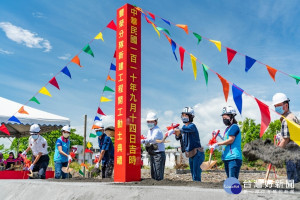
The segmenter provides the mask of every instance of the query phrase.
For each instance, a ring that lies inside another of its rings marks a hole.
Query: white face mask
[[[68,137],[69,139],[70,134],[68,133],[63,133],[63,137],[67,139]]]
[[[32,135],[31,137],[35,140],[37,140],[39,136],[40,135]]]
[[[155,127],[155,123],[147,123],[148,128],[151,129]]]

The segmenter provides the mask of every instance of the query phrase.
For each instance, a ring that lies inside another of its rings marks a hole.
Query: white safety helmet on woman
[[[34,134],[39,133],[41,129],[40,128],[38,124],[33,124],[32,126],[31,124],[30,131],[29,129],[30,134]]]
[[[190,116],[194,117],[194,111],[192,107],[185,107],[182,112],[182,114],[192,115]]]
[[[158,120],[157,114],[153,112],[150,112],[147,114],[146,121],[153,121]]]
[[[69,132],[70,134],[71,130],[70,126],[66,125],[60,130],[62,131]]]
[[[236,115],[236,110],[231,106],[225,106],[227,107],[223,107],[222,113],[221,116],[226,115],[231,115],[236,116],[237,114]]]

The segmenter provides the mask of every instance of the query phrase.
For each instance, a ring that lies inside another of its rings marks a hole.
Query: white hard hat
[[[35,124],[31,125],[29,132],[30,130],[30,134],[32,134],[39,133],[41,129],[40,128],[38,124]]]
[[[284,93],[276,93],[273,97],[272,101],[273,99],[273,104],[274,106],[280,103],[287,102],[285,101],[290,101]]]
[[[103,128],[104,128],[104,126],[102,122],[97,120],[96,120],[93,126],[93,129],[97,130]],[[99,127],[100,127],[100,128],[99,129]]]
[[[182,112],[182,114],[188,114],[194,116],[194,111],[192,107],[185,107]]]
[[[149,112],[147,115],[146,120],[149,121],[158,120],[156,113],[152,112]]]
[[[60,130],[63,131],[71,132],[71,129],[69,125],[66,125]]]
[[[221,116],[225,115],[229,115],[230,114],[234,116],[236,115],[236,110],[231,106],[225,106],[227,107],[223,107],[222,114]]]

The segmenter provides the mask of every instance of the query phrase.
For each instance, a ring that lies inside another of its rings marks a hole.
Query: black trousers
[[[45,179],[46,177],[46,170],[48,166],[49,162],[49,156],[47,155],[42,155],[38,161],[34,166],[33,170],[31,171],[36,172],[38,172],[38,175],[40,179]],[[33,162],[35,158],[33,155]]]
[[[165,164],[166,157],[165,152],[159,152],[154,155],[150,155],[150,160],[151,174],[151,178],[157,180],[163,180],[164,176],[164,172]]]
[[[102,178],[111,178],[112,176],[113,171],[114,167],[114,161],[110,161],[108,162],[107,162],[103,164],[102,165],[102,169],[101,167],[102,173]]]

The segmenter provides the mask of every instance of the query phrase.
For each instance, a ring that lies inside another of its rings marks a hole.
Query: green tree
[[[276,132],[279,132],[281,128],[281,124],[280,120],[276,120],[272,122],[271,122],[267,130],[264,134],[262,138],[264,139],[264,140],[268,138],[272,140],[272,141],[274,140],[274,136],[278,133]]]
[[[256,124],[254,119],[246,118],[242,123],[240,120],[239,124],[241,129],[242,143],[242,150],[246,143],[248,143],[252,141],[261,138],[259,137],[260,129],[260,124]]]

